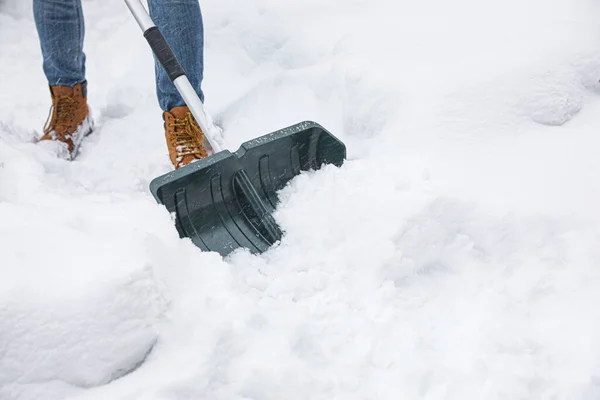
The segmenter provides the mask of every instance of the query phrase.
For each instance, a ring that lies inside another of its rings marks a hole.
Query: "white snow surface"
[[[167,211],[155,202],[147,187],[153,178],[170,170],[153,80],[154,67],[150,51],[122,0],[84,0],[89,90],[97,131],[83,143],[79,159],[70,162],[53,157],[35,144],[47,116],[50,100],[29,1],[3,0],[0,9],[0,400],[132,400],[235,399],[239,400],[378,399],[600,399],[600,6],[594,0],[284,0],[202,0],[206,37],[205,104],[235,148],[244,141],[305,120],[317,121],[346,143],[349,158],[345,165],[302,174],[283,190],[276,218],[286,233],[280,245],[259,256],[240,251],[224,259],[179,238]]]

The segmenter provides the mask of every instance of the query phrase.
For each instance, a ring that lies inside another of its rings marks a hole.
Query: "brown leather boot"
[[[204,134],[187,106],[179,106],[163,113],[166,140],[170,158],[175,168],[177,169],[207,156],[207,152],[203,144]]]
[[[93,123],[87,102],[87,81],[73,87],[65,86],[50,86],[52,102],[51,112],[44,128],[44,134],[40,139],[40,143],[57,143],[62,145],[52,148],[62,157],[71,160],[75,158],[83,138],[91,133],[93,129]]]

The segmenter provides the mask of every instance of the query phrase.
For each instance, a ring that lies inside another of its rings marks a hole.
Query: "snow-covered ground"
[[[201,0],[206,30],[206,103],[233,145],[303,120],[317,120],[347,144],[349,159],[345,166],[302,175],[282,192],[277,218],[286,233],[281,245],[258,257],[241,251],[224,260],[179,238],[165,209],[157,205],[148,190],[149,181],[170,169],[154,87],[152,55],[121,0],[84,0],[90,102],[99,128],[84,144],[78,161],[56,160],[34,145],[48,113],[49,97],[29,1],[4,0],[0,5],[0,400],[143,400],[232,399],[246,400],[369,399],[600,399],[600,19],[600,6],[594,0],[285,0]]]

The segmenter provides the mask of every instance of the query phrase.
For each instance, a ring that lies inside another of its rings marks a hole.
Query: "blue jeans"
[[[81,0],[34,0],[34,15],[43,57],[43,69],[50,85],[73,86],[86,80],[85,71],[86,56],[83,50],[84,32],[84,21]],[[185,71],[188,78],[203,102],[204,96],[201,87],[203,76],[203,25],[201,12],[198,0],[149,0],[148,4],[151,17],[166,39]],[[185,104],[183,100],[159,63],[155,61],[156,90],[159,104],[163,111]]]

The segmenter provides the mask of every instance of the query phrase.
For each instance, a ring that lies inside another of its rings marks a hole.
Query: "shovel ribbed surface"
[[[346,156],[345,145],[315,122],[303,122],[296,125],[274,132],[244,143],[237,152],[223,151],[192,164],[159,177],[152,181],[151,190],[157,201],[165,206],[168,211],[175,214],[176,227],[181,237],[189,237],[196,246],[206,251],[215,251],[225,255],[240,247],[246,248],[255,253],[263,252],[282,238],[282,233],[272,215],[278,203],[277,192],[302,171],[315,170],[326,164],[342,165]]]

